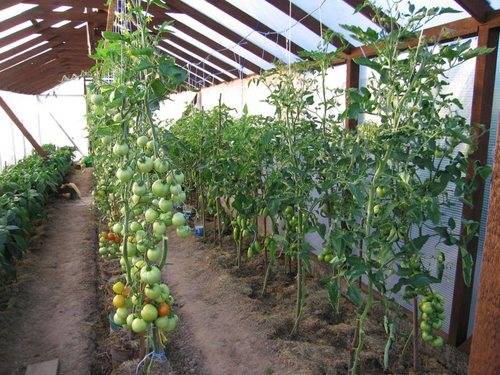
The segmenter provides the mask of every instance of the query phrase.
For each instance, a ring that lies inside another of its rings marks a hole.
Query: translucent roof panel
[[[236,6],[280,34],[288,38],[303,48],[309,50],[316,50],[322,41],[320,36],[310,30],[296,20],[290,18],[287,14],[282,12],[264,0],[240,1],[242,0],[225,0]],[[304,1],[310,3],[312,7],[316,8],[317,0]],[[334,50],[334,46],[330,46],[330,50]],[[325,3],[324,0],[320,0]]]
[[[209,54],[214,56],[220,60],[223,61],[236,68],[243,71],[244,74],[250,74],[253,72],[248,69],[242,67],[235,61],[225,56],[219,52],[211,48],[200,42],[196,39],[173,27],[171,29],[176,36],[188,42],[201,49]]]
[[[247,40],[253,43],[259,47],[272,54],[281,60],[287,62],[291,60],[293,62],[298,60],[298,57],[294,55],[290,56],[288,51],[272,41],[268,39],[257,31],[228,15],[216,7],[203,0],[183,0],[183,2],[195,8],[219,23],[242,37],[242,41]],[[244,11],[243,3],[250,3],[254,4],[260,1],[244,2],[239,1],[237,6]]]
[[[37,4],[17,4],[2,10],[0,10],[0,22],[6,20],[22,13],[28,10],[38,6]]]
[[[14,42],[9,44],[2,47],[0,47],[0,53],[2,53],[10,50],[31,40],[40,36],[42,34],[32,34],[24,38],[22,38]]]
[[[372,0],[374,4],[379,6],[388,13],[391,13],[391,9],[395,9],[404,12],[406,12],[410,3],[414,5],[416,9],[423,7],[428,7],[426,8],[434,7],[451,8],[459,12],[456,13],[449,13],[438,16],[433,19],[425,25],[426,28],[440,25],[446,23],[462,19],[471,16],[464,9],[453,0],[437,0],[433,1],[425,0],[416,0],[396,2],[392,0]]]
[[[365,29],[369,27],[378,31],[380,31],[380,27],[361,14],[359,13],[355,13],[356,10],[343,1],[306,0],[293,0],[293,3],[298,6],[330,29],[340,33],[345,37],[345,39],[355,46],[360,46],[359,42],[350,37],[348,33],[339,25],[344,24],[353,24],[361,27]]]
[[[169,49],[162,46],[158,46],[159,49],[164,51],[165,52],[166,52],[177,60],[185,62],[188,66],[192,66],[197,68],[200,71],[216,79],[220,82],[224,82],[224,80],[217,76],[206,70],[202,67],[194,64],[173,52],[169,50]]]
[[[488,1],[492,8],[497,10],[500,9],[500,0],[488,0]]]
[[[228,75],[232,78],[237,78],[237,76],[233,73],[223,69],[218,66],[217,64],[210,61],[202,56],[199,56],[199,55],[192,52],[188,49],[181,46],[167,39],[164,39],[164,41],[179,50],[187,54],[188,54],[196,59],[201,61],[201,68],[205,65],[211,66],[215,69],[220,71]]]
[[[1,39],[10,35],[17,32],[27,28],[33,25],[31,21],[26,21],[22,23],[8,29],[2,32],[0,32],[0,39]]]
[[[15,54],[5,59],[1,60],[0,59],[0,64],[1,64],[16,57],[32,50],[48,43],[50,43],[47,41],[43,41],[33,46]]]
[[[254,63],[263,69],[269,69],[273,67],[273,64],[269,63],[228,39],[221,34],[216,32],[193,18],[184,14],[176,13],[169,13],[167,13],[176,20],[203,34],[207,37],[222,45],[226,49],[234,52],[237,58],[237,54]]]

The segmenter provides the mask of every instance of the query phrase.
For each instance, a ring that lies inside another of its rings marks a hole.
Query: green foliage
[[[29,236],[33,229],[33,221],[43,216],[43,207],[50,194],[56,192],[70,168],[73,152],[70,148],[64,147],[59,149],[51,145],[44,145],[44,149],[48,152],[49,157],[45,159],[34,153],[12,166],[8,167],[0,173],[0,264],[2,273],[8,278],[16,277],[15,262],[22,257],[27,249]]]

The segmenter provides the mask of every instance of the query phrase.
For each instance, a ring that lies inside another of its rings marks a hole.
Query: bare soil
[[[192,367],[183,368],[181,373],[218,374],[346,374],[349,367],[350,349],[355,329],[355,306],[347,300],[342,300],[340,314],[335,314],[330,306],[319,272],[307,279],[307,302],[304,315],[297,334],[291,338],[289,334],[293,325],[293,315],[295,299],[295,281],[293,275],[288,275],[281,261],[277,263],[266,294],[261,297],[261,292],[264,270],[261,257],[245,261],[240,270],[236,268],[234,244],[229,236],[224,237],[220,247],[211,239],[200,240],[193,237],[182,241],[171,231],[169,238],[169,264],[165,272],[171,290],[177,301],[181,324],[171,345],[178,345],[184,356],[190,359]],[[367,324],[365,350],[361,358],[361,374],[412,374],[411,342],[405,350],[405,355],[401,353],[410,329],[410,323],[403,313],[398,320],[397,341],[390,353],[391,368],[386,372],[383,368],[383,355],[386,337],[382,323],[382,313],[376,309]],[[440,350],[423,349],[421,354],[422,374],[466,374],[467,357],[453,348],[447,347]],[[188,341],[189,347],[182,347]]]
[[[81,191],[82,200],[69,200],[63,197],[56,198],[48,205],[46,218],[31,242],[30,250],[18,265],[18,278],[16,282],[7,286],[2,292],[0,311],[0,374],[23,374],[28,364],[59,358],[60,374],[89,374],[94,360],[94,325],[97,319],[97,311],[94,244],[95,238],[95,221],[90,209],[91,170],[73,170],[66,180],[75,183]]]

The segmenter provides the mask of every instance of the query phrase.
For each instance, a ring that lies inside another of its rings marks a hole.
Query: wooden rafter
[[[322,35],[322,30],[328,30],[328,27],[323,24],[323,25],[317,20],[302,9],[293,3],[286,0],[265,0],[279,10],[287,15],[290,15],[293,20],[299,21],[306,27],[313,32],[318,35]],[[353,47],[350,43],[334,34],[331,42],[335,47],[339,48],[343,46],[345,47],[346,51],[348,51]]]
[[[204,69],[212,74],[217,76],[225,81],[231,81],[233,78],[221,71],[207,64],[193,56],[179,49],[172,45],[162,41],[160,42],[160,46],[172,52],[193,64],[193,65],[198,66]]]
[[[203,58],[208,54],[203,50],[178,37],[174,34],[168,34],[165,39],[170,41],[182,47]],[[237,68],[214,56],[210,55],[209,59],[207,60],[214,64],[218,67],[229,72],[234,73],[233,71]],[[207,65],[206,63],[203,65]]]
[[[194,8],[186,4],[179,0],[166,0],[167,5],[173,10],[187,15],[201,23],[235,43],[257,56],[270,63],[271,63],[278,58],[264,49],[256,45],[237,33],[215,21],[213,19]]]
[[[491,123],[495,77],[497,58],[496,53],[483,56],[479,56],[476,60],[471,116],[471,124],[476,125],[480,124],[484,126],[484,130],[473,126],[474,135],[478,141],[477,148],[470,157],[470,162],[467,177],[472,178],[476,164],[483,166],[487,161],[489,137],[489,131]],[[470,310],[472,298],[472,286],[466,286],[462,276],[463,270],[462,259],[459,254],[456,270],[453,299],[448,340],[450,344],[457,346],[461,344],[467,339],[468,331]],[[462,213],[463,221],[471,220],[479,222],[481,218],[485,183],[483,179],[479,179],[471,200],[473,205],[464,204]],[[499,36],[499,30],[489,28],[485,26],[480,26],[478,36],[478,47],[498,48]],[[478,238],[474,238],[467,245],[467,250],[472,257],[473,264],[475,264],[479,243]],[[471,273],[474,275],[474,266]]]
[[[203,34],[193,29],[187,25],[177,20],[166,14],[160,14],[161,15],[155,14],[155,17],[162,18],[163,20],[172,22],[174,27],[180,31],[188,35],[193,38],[199,42],[216,51],[228,58],[236,62],[245,68],[255,73],[261,72],[261,68],[257,65],[241,56],[227,49],[223,46],[217,42]]]
[[[236,19],[252,29],[257,31],[273,42],[285,49],[289,49],[291,53],[297,55],[303,49],[291,40],[288,46],[287,38],[277,32],[239,8],[224,0],[205,0],[209,3],[213,5],[228,15]]]
[[[494,10],[488,2],[487,0],[455,0],[456,4],[457,3],[475,19],[479,22],[483,23],[487,21],[488,17]]]

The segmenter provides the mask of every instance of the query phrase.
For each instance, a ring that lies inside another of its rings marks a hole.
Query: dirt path
[[[60,197],[48,206],[48,217],[40,231],[40,238],[18,267],[18,282],[10,288],[11,295],[7,306],[2,306],[0,313],[0,374],[12,374],[23,373],[28,364],[59,358],[60,374],[90,374],[94,352],[93,325],[97,317],[97,311],[95,277],[95,256],[93,252],[94,231],[95,219],[89,210],[90,199],[91,171],[73,171],[68,180],[77,184],[81,191],[83,199],[72,201]]]
[[[192,363],[191,372],[205,374],[278,374],[297,373],[285,368],[278,357],[277,349],[267,337],[265,329],[248,317],[248,311],[253,309],[251,299],[241,299],[241,291],[233,290],[229,277],[211,271],[206,258],[193,237],[182,241],[172,232],[169,236],[169,262],[173,265],[167,266],[166,273],[167,280],[179,306],[178,311],[181,316],[181,324],[178,331],[189,338],[189,346],[200,352],[193,356],[202,356],[199,363]]]

